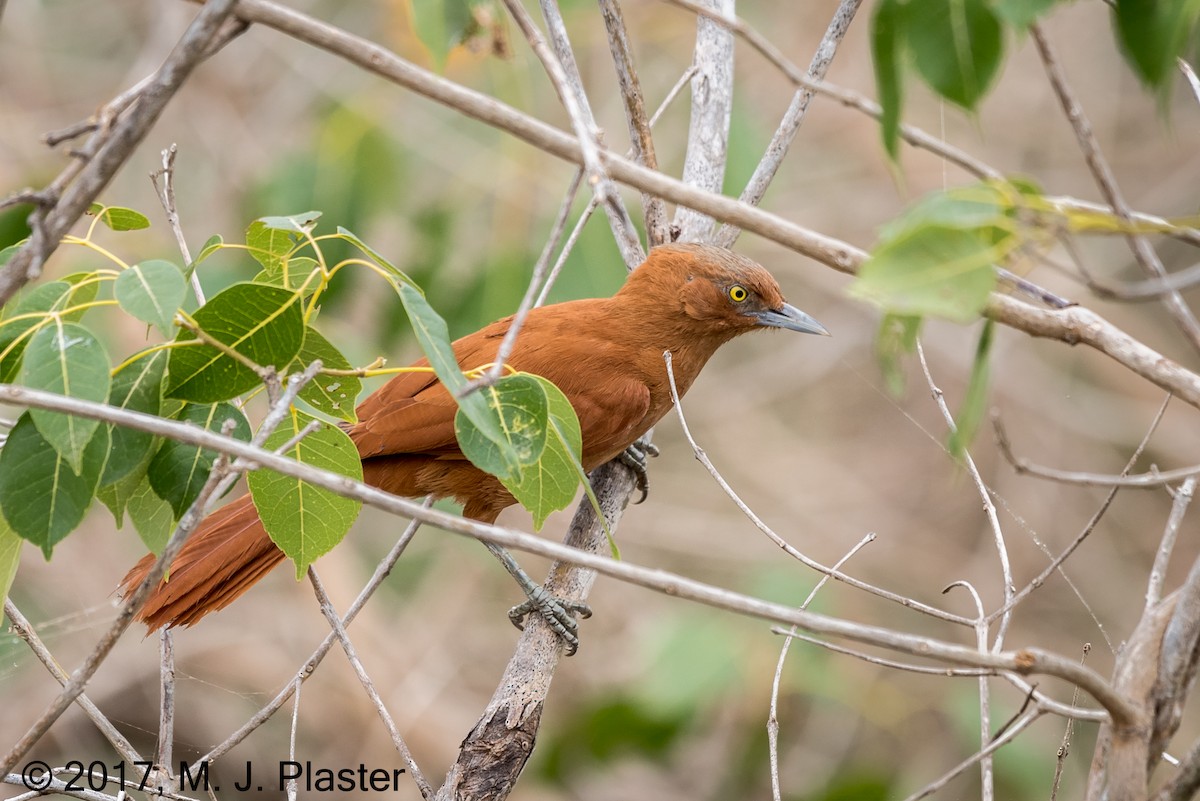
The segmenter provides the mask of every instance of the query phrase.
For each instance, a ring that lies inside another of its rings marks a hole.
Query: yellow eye
[[[739,285],[734,285],[729,288],[728,293],[729,297],[735,302],[739,303],[744,301],[748,298],[748,293],[746,289]]]

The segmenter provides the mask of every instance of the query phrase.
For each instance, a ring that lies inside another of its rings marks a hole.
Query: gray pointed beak
[[[750,315],[757,319],[759,325],[785,329],[805,333],[831,336],[830,332],[822,325],[809,315],[790,304],[784,303],[778,310],[766,310]]]

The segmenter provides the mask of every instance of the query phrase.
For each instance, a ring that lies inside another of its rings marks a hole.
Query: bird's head
[[[785,301],[778,283],[767,270],[750,259],[720,247],[698,244],[671,244],[654,248],[644,263],[633,272],[621,291],[622,295],[642,295],[677,311],[687,322],[724,339],[758,328],[776,328],[828,336],[829,332],[811,316]]]

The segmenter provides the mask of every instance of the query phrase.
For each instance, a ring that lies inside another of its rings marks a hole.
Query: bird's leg
[[[647,467],[647,457],[657,457],[660,452],[658,448],[646,439],[639,439],[629,446],[616,458],[635,473],[636,485],[641,494],[639,498],[635,503],[640,504],[647,498],[649,486]]]
[[[532,580],[511,555],[501,546],[484,542],[485,546],[496,556],[520,586],[527,597],[526,601],[510,609],[509,618],[519,630],[524,630],[523,620],[529,613],[536,612],[542,616],[550,627],[565,643],[567,656],[571,656],[577,651],[579,643],[576,613],[582,618],[589,618],[593,612],[585,602],[559,598],[552,595],[543,587]]]

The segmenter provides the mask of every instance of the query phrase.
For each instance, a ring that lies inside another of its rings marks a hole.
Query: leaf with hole
[[[215,296],[194,314],[194,320],[209,336],[258,365],[284,369],[299,352],[304,336],[304,324],[301,295],[281,288],[251,283],[240,283],[232,286]],[[194,344],[174,347],[170,350],[166,396],[201,403],[210,403],[230,399],[253,388],[261,380],[254,369],[209,344]],[[184,329],[174,340],[179,343],[196,342],[196,334]]]
[[[74,470],[42,435],[29,412],[25,412],[17,420],[0,452],[0,510],[13,530],[20,536],[40,547],[48,560],[54,546],[79,525],[94,497],[109,447],[108,430],[99,426],[84,449],[78,470]]]
[[[158,496],[169,503],[177,518],[182,516],[196,499],[207,480],[217,456],[216,452],[167,438],[151,460],[148,471],[151,486]],[[251,431],[247,418],[236,407],[227,403],[211,404],[189,404],[173,418],[220,434],[226,421],[233,420],[232,437],[245,441],[250,441]]]
[[[461,406],[455,417],[455,433],[464,455],[478,468],[507,482],[520,483],[527,468],[537,463],[546,447],[548,435],[549,402],[545,391],[533,377],[527,374],[504,376],[491,386],[482,387],[476,394],[484,401],[489,415],[503,437],[498,443],[483,434]]]
[[[183,274],[173,263],[163,260],[147,260],[122,271],[114,283],[114,295],[121,308],[136,319],[156,326],[166,336],[172,336],[175,314],[182,305],[186,295],[186,284]]]
[[[501,482],[532,515],[535,530],[539,530],[550,513],[566,508],[573,500],[580,483],[582,470],[578,467],[582,451],[580,423],[567,397],[550,380],[530,374],[519,374],[510,378],[532,379],[546,398],[546,442],[537,460],[522,467],[519,478]]]
[[[31,337],[27,348],[21,373],[21,383],[29,387],[85,400],[104,402],[108,399],[110,378],[108,358],[99,340],[86,328],[79,324],[53,319]],[[81,469],[83,453],[100,422],[95,420],[43,409],[31,409],[30,413],[40,433],[63,457],[77,474]]]
[[[334,547],[343,539],[361,510],[362,502],[342,496],[299,479],[264,469],[250,472],[247,481],[253,501],[266,530],[277,546],[295,563],[297,580],[302,578],[311,563]],[[283,455],[305,465],[334,472],[358,481],[362,481],[362,465],[356,448],[346,433],[334,426],[323,425],[286,450]],[[269,450],[278,449],[299,434],[314,418],[294,410],[266,441],[264,447]]]
[[[352,423],[358,422],[355,410],[356,400],[362,389],[362,380],[356,376],[346,375],[330,375],[319,373],[299,392],[299,397],[324,414]],[[326,369],[352,370],[351,363],[326,338],[310,326],[306,331],[304,343],[291,369],[292,373],[301,371],[318,358]]]

